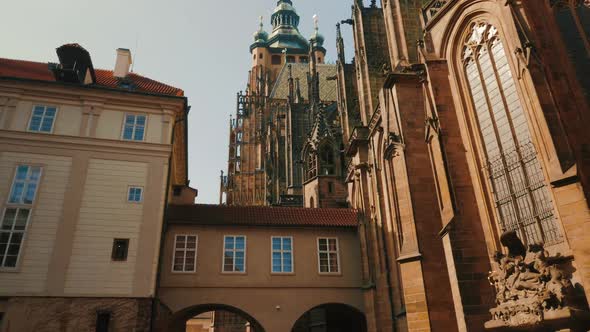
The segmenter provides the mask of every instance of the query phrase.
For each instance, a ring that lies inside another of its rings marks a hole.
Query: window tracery
[[[475,114],[479,135],[482,142],[485,162],[485,173],[491,186],[496,210],[502,231],[515,230],[527,243],[555,243],[563,241],[556,224],[556,218],[544,175],[533,144],[527,121],[510,67],[504,46],[495,27],[485,22],[479,22],[473,24],[464,44],[462,60]]]

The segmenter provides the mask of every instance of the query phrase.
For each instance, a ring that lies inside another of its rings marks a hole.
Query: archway
[[[305,312],[295,323],[291,332],[347,332],[351,331],[360,332],[365,332],[367,331],[365,314],[353,307],[348,305],[337,303],[329,303],[317,306]]]
[[[189,307],[179,311],[173,314],[168,325],[168,331],[175,332],[198,331],[197,327],[191,326],[191,322],[207,319],[213,319],[217,325],[214,331],[227,332],[266,332],[261,324],[253,317],[240,309],[228,305],[220,304],[202,304]],[[230,323],[224,328],[222,323]],[[212,313],[210,317],[202,314]]]

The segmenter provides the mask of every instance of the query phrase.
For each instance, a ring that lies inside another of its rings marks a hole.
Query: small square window
[[[125,121],[123,129],[123,139],[127,140],[140,141],[144,140],[145,129],[147,120],[146,115],[127,114],[125,117]]]
[[[112,254],[112,260],[115,261],[126,261],[127,259],[128,250],[129,244],[129,239],[114,239],[113,243]]]
[[[271,59],[271,63],[274,65],[277,65],[282,63],[282,59],[280,55],[273,55]]]
[[[178,186],[173,188],[173,196],[181,196],[182,192],[182,187],[181,187]]]
[[[129,187],[128,192],[128,202],[138,203],[142,202],[143,196],[143,188],[141,187]]]
[[[29,123],[28,131],[37,132],[50,133],[52,132],[57,111],[56,107],[52,107],[37,105],[33,109]]]

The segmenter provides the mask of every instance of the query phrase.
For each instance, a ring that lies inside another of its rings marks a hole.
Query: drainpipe
[[[161,279],[161,273],[160,273],[162,266],[165,237],[167,230],[166,218],[169,204],[168,200],[170,184],[172,159],[172,149],[168,162],[168,172],[166,181],[165,200],[162,223],[162,227],[160,239],[160,243],[158,255],[158,259],[154,297],[151,304],[150,325],[149,331],[154,332],[155,326],[154,328],[155,321],[156,303],[158,299],[158,291]],[[172,147],[174,146],[174,142],[176,123],[185,122],[185,138],[187,141],[185,145],[186,164],[187,176],[188,178],[188,114],[190,110],[190,106],[188,106],[188,100],[185,96],[184,105],[184,113],[183,117],[179,119],[175,119],[171,132],[170,142]]]

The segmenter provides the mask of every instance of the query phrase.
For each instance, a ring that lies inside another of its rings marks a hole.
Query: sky
[[[137,73],[184,90],[191,106],[189,117],[189,177],[191,186],[199,190],[198,203],[219,203],[219,172],[227,169],[229,130],[229,115],[235,113],[236,93],[244,89],[251,64],[249,47],[253,40],[253,34],[258,28],[259,16],[264,16],[264,28],[270,33],[270,15],[278,0],[99,0],[5,0],[2,5],[5,13],[0,21],[0,57],[45,62],[58,62],[55,49],[65,43],[78,43],[89,51],[95,68],[114,69],[117,48],[129,48],[134,58],[133,71]],[[326,62],[336,62],[335,24],[341,20],[350,18],[352,0],[291,0],[301,18],[299,29],[304,37],[309,38],[313,31],[313,15],[318,14],[320,31],[325,36]],[[353,54],[351,28],[347,24],[343,29],[348,59]]]

